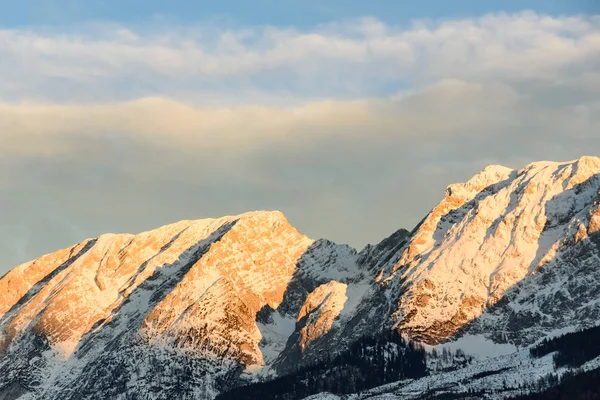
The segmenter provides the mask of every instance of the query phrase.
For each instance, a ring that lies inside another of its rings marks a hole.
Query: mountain
[[[323,351],[346,338],[351,341],[375,331],[395,330],[412,339],[438,347],[461,348],[480,357],[497,354],[451,372],[430,371],[432,376],[414,381],[406,380],[365,393],[357,398],[389,398],[418,399],[451,394],[449,398],[501,398],[528,393],[532,382],[540,390],[548,382],[558,382],[559,376],[598,368],[600,359],[592,359],[572,370],[571,366],[555,365],[551,354],[537,359],[531,357],[529,347],[546,338],[598,325],[600,288],[600,158],[584,157],[578,160],[563,163],[535,162],[518,171],[498,166],[489,166],[465,183],[450,185],[444,198],[402,242],[382,260],[370,260],[359,253],[362,267],[373,272],[376,281],[350,321],[340,321],[329,334],[312,343],[312,350]],[[432,367],[440,361],[431,355]]]
[[[449,361],[430,354],[428,364],[430,377],[419,379],[406,389],[412,394],[469,377],[474,382],[491,377],[518,380],[530,371],[521,364],[530,357],[528,347],[547,337],[594,326],[600,316],[600,158],[585,157],[567,163],[537,162],[518,170],[491,165],[465,183],[449,185],[444,197],[412,232],[401,229],[385,239],[360,251],[322,239],[315,241],[297,232],[280,212],[255,212],[222,218],[180,222],[136,235],[106,234],[16,267],[0,279],[0,399],[165,398],[211,398],[235,388],[287,376],[315,376],[309,371],[317,365],[341,387],[356,374],[331,367],[351,359],[356,368],[386,368],[393,347],[394,366],[403,372],[370,382],[374,385],[419,375],[399,359],[420,352],[404,342],[408,339],[433,346],[463,347],[477,356],[499,349],[513,353],[465,364],[461,355]],[[543,358],[531,364],[539,371],[552,371],[551,359]],[[370,385],[363,374],[360,388]],[[405,339],[391,339],[390,333],[399,334]],[[400,380],[394,390],[407,385]],[[469,387],[463,383],[450,391]]]
[[[466,183],[448,187],[445,197],[425,219],[413,234],[399,261],[383,272],[382,284],[389,287],[396,301],[391,320],[393,327],[427,343],[437,344],[459,334],[482,334],[494,341],[527,345],[552,332],[596,323],[599,316],[600,272],[598,268],[600,217],[600,158],[584,157],[573,162],[565,163],[540,162],[531,164],[519,171],[493,166],[487,168]]]
[[[156,398],[185,395],[210,397],[234,384],[244,370],[267,370],[294,330],[296,316],[301,312],[306,321],[300,332],[300,342],[306,345],[339,315],[340,306],[349,301],[360,302],[360,281],[366,277],[357,267],[355,249],[324,240],[314,241],[297,232],[280,212],[255,212],[226,218],[181,222],[137,235],[104,235],[16,267],[0,280],[0,352],[0,387],[4,398],[14,398],[28,393],[33,398],[65,398],[133,396],[148,391],[158,391]],[[326,297],[333,310],[327,310],[319,302]],[[334,291],[337,297],[328,299]]]

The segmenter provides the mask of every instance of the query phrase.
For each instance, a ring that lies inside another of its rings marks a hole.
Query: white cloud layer
[[[372,19],[334,23],[304,31],[268,27],[230,30],[213,27],[163,28],[98,26],[55,32],[40,30],[0,30],[0,205],[0,235],[10,236],[0,273],[17,262],[105,231],[135,231],[182,219],[232,214],[252,209],[281,209],[299,229],[316,238],[322,236],[359,246],[376,241],[399,227],[411,228],[440,197],[447,183],[466,179],[490,162],[517,167],[537,159],[572,159],[588,153],[600,155],[600,22],[599,16],[552,17],[523,13],[434,22],[418,22],[406,27],[389,26]]]
[[[451,20],[427,23],[418,21],[407,27],[390,26],[369,18],[325,25],[307,31],[269,27],[225,30],[207,26],[182,28],[129,28],[109,25],[90,27],[65,33],[36,30],[0,30],[0,54],[4,55],[0,68],[3,79],[0,88],[5,100],[37,98],[60,99],[78,98],[86,100],[159,96],[181,93],[194,97],[192,92],[229,94],[234,97],[245,91],[251,94],[257,91],[336,97],[343,95],[355,97],[376,89],[387,92],[426,85],[445,78],[476,80],[560,79],[566,70],[577,70],[582,64],[599,66],[600,40],[600,16],[557,18],[527,12],[514,15],[489,15],[476,19]]]

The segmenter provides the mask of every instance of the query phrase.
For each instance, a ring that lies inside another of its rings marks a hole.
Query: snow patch
[[[290,335],[294,332],[296,324],[296,318],[289,316],[283,316],[276,310],[271,316],[272,320],[267,324],[257,322],[257,326],[259,329],[262,336],[262,339],[259,345],[262,353],[265,365],[268,368],[276,359],[283,350]]]
[[[511,354],[517,352],[518,350],[517,346],[510,344],[502,344],[496,343],[488,339],[481,335],[475,335],[467,334],[454,341],[445,343],[434,347],[439,353],[445,348],[453,352],[459,349],[461,349],[467,354],[480,359],[483,358],[494,357]]]

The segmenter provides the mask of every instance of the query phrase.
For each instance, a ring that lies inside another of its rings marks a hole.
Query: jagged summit
[[[578,167],[582,166],[586,168],[596,169],[600,168],[600,157],[594,156],[582,156],[580,158],[564,162],[550,161],[536,161],[529,164],[524,167],[523,170],[536,169],[541,169],[549,167],[554,168],[559,166],[574,165]]]
[[[273,223],[289,224],[285,214],[278,210],[256,210],[235,215],[231,215],[215,218],[206,218],[191,220],[182,220],[136,234],[126,233],[105,233],[96,238],[85,238],[80,244],[92,241],[111,241],[118,237],[150,236],[157,237],[181,231],[187,228],[201,230],[206,226],[211,223],[222,221],[231,221],[250,218],[258,218],[268,223],[269,221]],[[57,256],[59,251],[66,251],[72,249],[72,246],[64,249],[41,256],[37,259],[26,262],[14,267],[11,271],[26,269],[33,263],[49,256]]]
[[[464,183],[457,183],[449,185],[447,191],[447,195],[454,196],[460,192],[477,192],[490,185],[496,184],[509,178],[512,174],[519,175],[526,173],[535,173],[547,169],[552,169],[557,170],[569,166],[576,176],[584,179],[600,171],[600,157],[590,156],[584,156],[578,159],[566,162],[540,161],[530,163],[518,171],[501,165],[491,165],[487,166],[480,172]]]
[[[464,183],[457,183],[449,185],[446,191],[447,197],[458,198],[467,197],[474,194],[491,185],[502,181],[508,178],[515,170],[499,165],[492,165],[486,167],[480,172]]]

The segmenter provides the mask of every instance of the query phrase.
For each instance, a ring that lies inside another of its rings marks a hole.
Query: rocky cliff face
[[[543,228],[533,230],[535,253],[528,256],[532,260],[527,267],[525,277],[513,283],[498,301],[490,303],[481,316],[460,330],[463,334],[481,334],[498,343],[506,342],[521,345],[528,345],[548,335],[597,325],[600,315],[600,159],[584,158],[571,165],[550,164],[545,176],[539,177],[547,182],[544,187],[553,187],[558,190],[552,197],[546,200],[537,217]],[[532,190],[525,188],[524,197]]]
[[[217,219],[184,221],[137,235],[103,235],[14,268],[0,280],[0,398],[80,399],[97,397],[124,398],[209,398],[240,383],[285,373],[340,350],[359,337],[395,328],[416,340],[436,344],[470,333],[495,341],[527,345],[557,329],[566,330],[595,323],[600,315],[600,235],[600,158],[585,157],[569,163],[536,162],[519,171],[497,166],[488,167],[466,183],[450,185],[444,198],[411,233],[401,229],[378,244],[360,251],[325,240],[313,241],[294,230],[280,212],[257,212]]]

